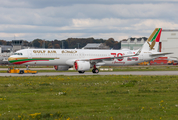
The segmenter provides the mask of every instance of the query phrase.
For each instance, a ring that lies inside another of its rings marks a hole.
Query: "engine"
[[[60,71],[67,71],[69,68],[69,66],[61,65],[59,66],[54,66],[55,70]]]
[[[90,70],[91,64],[90,66],[90,62],[84,61],[75,61],[74,64],[75,69],[78,71],[85,71]]]

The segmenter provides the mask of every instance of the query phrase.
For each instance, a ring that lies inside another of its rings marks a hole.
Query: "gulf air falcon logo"
[[[150,50],[154,50],[155,48],[154,47],[156,42],[155,41],[155,40],[151,42],[151,44],[147,41],[148,44],[150,48]]]

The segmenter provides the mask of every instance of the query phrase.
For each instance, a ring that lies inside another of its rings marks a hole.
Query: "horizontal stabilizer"
[[[149,55],[152,56],[161,56],[159,55],[163,56],[161,55],[173,54],[172,52],[170,53],[159,52],[157,53],[153,53]]]

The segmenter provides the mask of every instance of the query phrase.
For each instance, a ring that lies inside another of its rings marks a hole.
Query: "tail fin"
[[[160,38],[162,30],[162,28],[156,28],[145,43],[144,44],[141,49],[141,51],[152,51],[157,52],[158,50]]]
[[[156,28],[148,39],[144,44],[142,47],[135,55],[139,55],[141,53],[145,53],[149,52],[150,53],[149,56],[152,56],[150,57],[155,58],[163,56],[168,54],[172,54],[173,53],[168,53],[158,52],[159,43],[162,30],[162,28]]]

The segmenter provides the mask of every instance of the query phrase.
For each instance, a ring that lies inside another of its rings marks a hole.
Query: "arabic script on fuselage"
[[[75,50],[74,51],[70,50],[64,50],[60,52],[65,53],[70,53],[74,54],[78,52]]]

